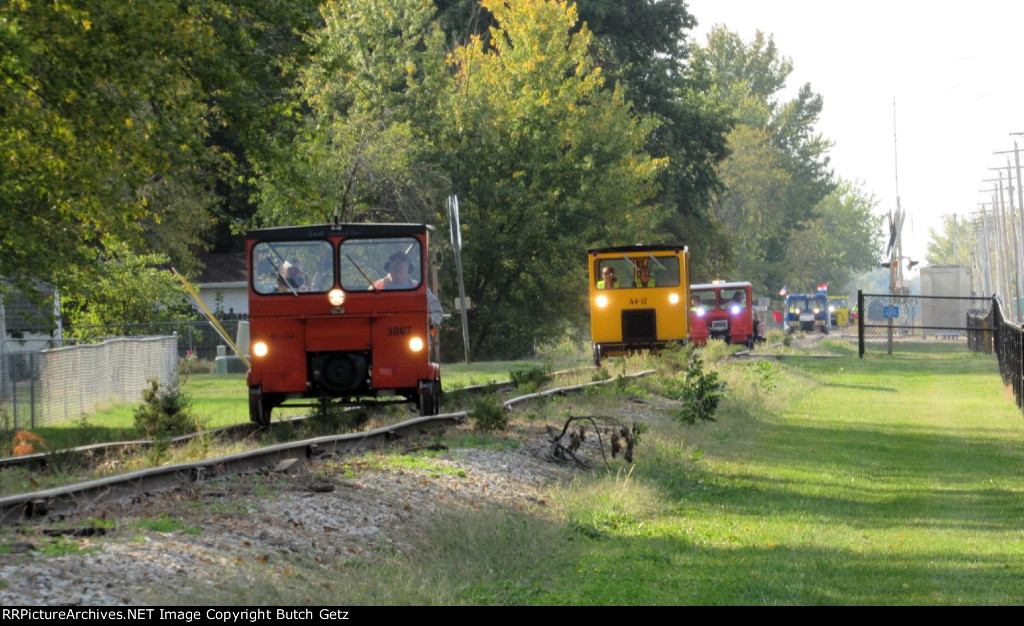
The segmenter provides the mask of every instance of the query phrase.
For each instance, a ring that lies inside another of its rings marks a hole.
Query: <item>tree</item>
[[[807,84],[801,86],[794,98],[780,103],[779,98],[792,70],[792,62],[779,54],[772,38],[758,32],[750,43],[744,43],[738,35],[721,26],[712,29],[705,47],[694,47],[694,62],[709,76],[712,96],[728,105],[738,123],[728,140],[734,153],[718,167],[724,187],[713,199],[712,210],[716,223],[729,234],[733,263],[728,269],[739,279],[750,278],[760,289],[775,289],[786,282],[787,268],[785,264],[790,238],[814,217],[814,209],[835,187],[827,156],[830,143],[813,129],[824,102]],[[731,256],[724,252],[723,261]]]
[[[191,0],[184,5],[195,22],[209,29],[209,46],[196,49],[186,56],[187,71],[201,86],[203,101],[209,108],[206,148],[223,157],[204,172],[215,203],[203,214],[200,246],[213,246],[219,253],[240,250],[239,232],[254,224],[259,172],[269,164],[285,159],[306,110],[295,102],[293,92],[299,72],[310,62],[312,39],[309,35],[323,26],[319,0]],[[172,254],[177,263],[183,261]]]
[[[441,152],[451,162],[450,179],[460,198],[468,294],[474,303],[471,346],[494,355],[522,354],[534,341],[546,339],[561,331],[565,320],[580,321],[586,284],[578,270],[587,245],[604,241],[642,241],[662,216],[649,203],[661,162],[642,152],[654,124],[634,118],[620,88],[606,89],[602,72],[588,53],[592,37],[586,26],[578,23],[575,9],[563,2],[526,0],[510,3],[487,0],[483,4],[496,21],[486,44],[480,36],[451,54],[456,80],[446,107]]]
[[[965,215],[958,219],[956,215],[947,215],[943,217],[941,233],[933,228],[929,228],[929,240],[927,245],[926,260],[928,265],[955,264],[966,265],[970,263],[972,249],[977,239],[977,223],[967,219]]]
[[[183,59],[207,47],[207,31],[172,2],[152,2],[142,12],[131,3],[99,1],[75,3],[37,3],[5,2],[0,8],[0,149],[5,157],[0,182],[0,226],[6,235],[0,240],[1,273],[24,287],[34,279],[65,285],[67,266],[88,266],[107,240],[140,241],[146,225],[162,221],[169,207],[152,202],[173,188],[187,188],[200,209],[210,204],[197,166],[218,158],[203,148],[210,109],[201,102],[199,85],[183,70]]]
[[[804,228],[793,233],[787,253],[789,285],[792,291],[812,291],[817,284],[825,283],[836,286],[844,286],[856,275],[877,268],[881,258],[883,239],[883,217],[874,213],[878,201],[872,196],[866,195],[851,183],[840,181],[836,190],[815,207],[815,216],[803,224]]]
[[[179,279],[166,269],[167,257],[157,254],[137,255],[125,243],[113,243],[95,259],[96,267],[76,267],[69,270],[69,281],[74,288],[69,293],[63,294],[61,303],[68,335],[82,338],[101,337],[135,333],[125,325],[140,325],[175,322],[190,318],[195,314],[187,300],[187,293]]]
[[[437,113],[439,93],[450,80],[443,67],[442,35],[432,20],[433,4],[428,0],[415,1],[337,0],[323,5],[324,27],[313,36],[314,60],[301,74],[299,90],[302,107],[310,111],[285,160],[267,165],[261,191],[261,220],[269,224],[329,221],[336,209],[342,221],[381,220],[424,221],[431,207],[440,207],[443,183],[426,153],[427,137]]]
[[[770,257],[770,251],[775,241],[788,234],[785,216],[787,192],[793,177],[784,167],[765,130],[740,124],[729,136],[730,155],[719,167],[719,176],[724,188],[715,198],[712,207],[718,227],[728,240],[728,248],[708,250],[709,260],[708,267],[722,269],[725,274],[706,276],[711,279],[732,275],[740,279],[750,281],[759,288],[770,287],[773,275],[779,273],[782,260]]]
[[[581,0],[577,3],[581,20],[594,33],[593,54],[611,82],[625,86],[634,114],[659,121],[659,125],[649,136],[645,149],[654,156],[668,158],[667,164],[659,173],[659,183],[655,202],[666,210],[666,219],[644,240],[651,243],[678,242],[690,244],[697,267],[704,266],[705,252],[717,248],[717,235],[707,213],[710,195],[719,186],[715,167],[727,154],[726,135],[732,124],[731,113],[722,102],[711,97],[709,76],[700,65],[691,59],[693,50],[687,33],[697,24],[683,0]]]
[[[690,246],[695,272],[713,272],[708,259],[724,247],[721,234],[708,213],[710,195],[719,186],[715,166],[726,154],[726,134],[731,125],[729,110],[719,101],[710,97],[710,79],[702,66],[692,63],[688,32],[696,23],[683,0],[576,0],[579,20],[591,32],[589,52],[609,85],[623,89],[634,116],[658,122],[643,146],[646,153],[665,161],[658,173],[656,192],[651,204],[661,208],[662,218],[637,240],[614,238],[605,243],[680,243]],[[440,21],[449,41],[460,45],[476,34],[487,45],[495,18],[482,8],[478,0],[437,0]]]
[[[56,3],[4,0],[0,4],[0,141],[5,165],[0,174],[0,226],[6,234],[0,244],[3,276],[24,287],[39,279],[69,292],[67,267],[96,268],[94,262],[114,242],[139,250],[163,252],[186,271],[194,267],[194,252],[210,239],[212,227],[240,224],[248,218],[254,155],[270,159],[289,101],[281,97],[302,50],[302,33],[316,16],[314,0],[250,2],[244,0],[148,1],[77,0]]]

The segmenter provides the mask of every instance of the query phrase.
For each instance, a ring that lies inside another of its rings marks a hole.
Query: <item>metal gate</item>
[[[969,353],[981,353],[992,354],[993,322],[993,297],[948,297],[888,294],[868,294],[858,291],[857,310],[859,355],[926,356],[934,354]]]

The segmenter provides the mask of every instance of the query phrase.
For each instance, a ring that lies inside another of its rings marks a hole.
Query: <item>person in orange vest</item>
[[[389,273],[384,277],[373,283],[371,289],[375,291],[415,289],[420,283],[411,277],[411,262],[406,254],[399,252],[395,252],[388,259],[384,266],[385,271]],[[443,311],[440,301],[428,287],[427,292],[428,312],[431,328],[438,328],[443,320]]]
[[[407,256],[399,251],[391,255],[384,266],[385,271],[389,273],[385,277],[373,283],[373,289],[377,291],[386,290],[392,290],[413,289],[418,286],[418,281],[413,280],[411,276],[411,265]]]

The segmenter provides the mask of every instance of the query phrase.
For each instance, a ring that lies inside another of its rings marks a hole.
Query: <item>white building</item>
[[[239,253],[203,254],[198,257],[205,267],[196,282],[200,297],[209,310],[223,319],[248,319],[248,275],[244,251]]]

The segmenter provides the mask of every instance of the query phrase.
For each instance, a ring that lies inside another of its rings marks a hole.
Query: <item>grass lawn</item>
[[[691,436],[705,452],[683,482],[659,465],[638,468],[637,482],[666,498],[672,505],[664,512],[611,529],[580,553],[575,572],[562,572],[538,602],[566,602],[569,587],[580,603],[789,604],[1018,604],[1024,597],[1020,584],[1024,570],[1024,418],[1003,389],[994,359],[956,357],[948,359],[798,359],[787,363],[777,391],[788,399],[780,410],[720,412],[719,423],[695,428]]]

